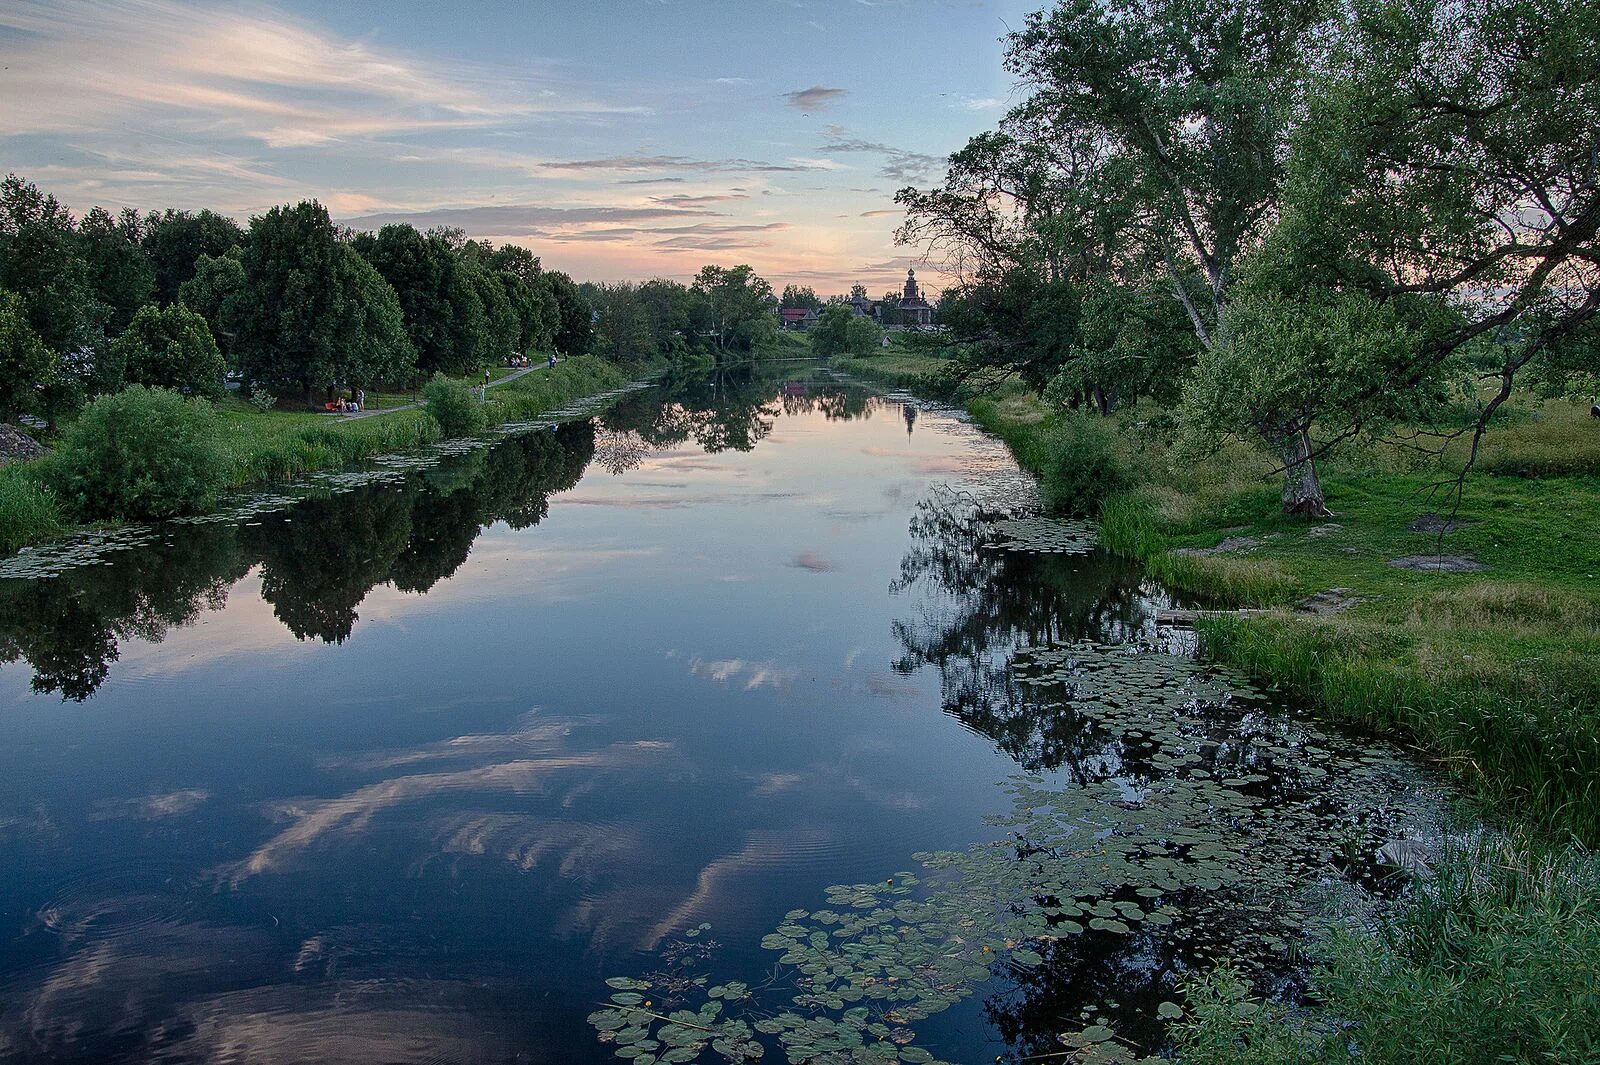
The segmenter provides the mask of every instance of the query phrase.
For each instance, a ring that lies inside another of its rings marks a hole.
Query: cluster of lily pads
[[[0,561],[0,579],[50,579],[87,566],[110,564],[110,555],[151,544],[156,538],[156,530],[144,525],[129,525],[114,529],[91,532],[34,548],[26,548],[14,556]]]
[[[997,539],[989,545],[992,549],[1047,554],[1081,555],[1090,553],[1099,544],[1099,531],[1096,525],[1087,521],[1039,516],[1005,518],[994,521],[992,527]]]
[[[761,944],[776,954],[786,1003],[770,993],[727,995],[728,984],[691,983],[669,1011],[618,997],[590,1020],[635,1065],[699,1061],[704,1050],[736,1063],[780,1048],[787,1061],[820,1065],[934,1061],[933,1053],[917,1044],[914,1024],[965,999],[997,977],[1069,960],[1072,941],[1170,956],[1178,968],[1203,968],[1225,957],[1267,976],[1288,971],[1290,948],[1306,927],[1364,903],[1358,884],[1383,840],[1412,826],[1411,775],[1402,761],[1326,734],[1275,709],[1243,680],[1184,657],[1146,648],[1085,642],[1035,647],[1018,657],[1018,678],[1100,737],[1098,763],[1081,783],[1025,776],[1007,782],[1013,812],[992,822],[1009,830],[1005,837],[961,851],[918,854],[921,871],[829,889],[823,909],[793,911]],[[1081,1026],[1058,1033],[1061,1061],[1135,1061],[1104,1018],[1088,1010]],[[1156,1010],[1163,1021],[1182,1015],[1175,990]]]

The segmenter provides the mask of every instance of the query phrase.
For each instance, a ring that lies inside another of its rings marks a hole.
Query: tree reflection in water
[[[899,673],[912,673],[928,665],[939,671],[945,711],[990,739],[1028,771],[1066,769],[1079,782],[1102,775],[1097,768],[1106,753],[1079,718],[1061,713],[1059,705],[1041,704],[1026,686],[1018,684],[1011,664],[1016,650],[1032,645],[1087,637],[1116,643],[1139,635],[1149,620],[1149,601],[1141,595],[1138,568],[1101,552],[1076,557],[994,549],[993,520],[1007,515],[990,512],[961,491],[941,486],[919,503],[911,522],[912,545],[890,590],[917,602],[916,614],[894,622],[894,632],[905,652],[893,665]]]
[[[460,569],[482,529],[498,521],[518,530],[536,525],[547,515],[549,495],[573,487],[596,454],[596,424],[583,421],[511,437],[495,446],[453,457],[423,474],[299,501],[279,519],[239,526],[228,523],[187,525],[109,565],[81,566],[50,580],[0,580],[0,663],[29,662],[34,690],[83,701],[104,683],[125,639],[159,642],[171,628],[186,625],[223,603],[230,587],[259,565],[262,593],[277,618],[299,639],[340,643],[353,634],[362,601],[383,583],[405,592],[425,593]],[[832,420],[869,416],[876,401],[865,389],[822,380],[787,389],[772,371],[744,369],[672,383],[666,402],[660,389],[631,393],[598,420],[606,447],[597,460],[613,473],[636,467],[647,452],[691,442],[709,453],[751,450],[771,433],[779,413],[819,410]]]
[[[519,530],[536,524],[548,514],[548,496],[576,485],[594,452],[594,427],[588,423],[575,423],[513,437],[493,447],[459,456],[424,474],[303,500],[289,508],[284,518],[241,527],[228,524],[193,525],[110,565],[82,566],[51,580],[0,581],[0,662],[27,661],[33,669],[32,689],[81,701],[104,683],[125,639],[159,642],[171,628],[190,624],[205,610],[221,607],[229,588],[259,563],[262,594],[280,621],[299,638],[339,643],[351,635],[362,602],[375,586],[387,583],[406,592],[424,592],[459,570],[481,530],[500,520]]]

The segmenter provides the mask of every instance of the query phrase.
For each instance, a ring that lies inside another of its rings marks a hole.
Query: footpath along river
[[[1033,519],[1032,486],[1001,445],[952,411],[793,366],[632,391],[601,415],[536,426],[428,464],[393,463],[253,507],[233,520],[168,525],[0,565],[0,1061],[9,1062],[634,1062],[1059,1060],[1080,1045],[1158,1052],[1183,974],[1233,956],[1266,986],[1293,986],[1304,927],[1369,905],[1387,889],[1373,856],[1388,840],[1438,838],[1447,797],[1396,750],[1330,731],[1184,656],[1183,637],[1155,625],[1169,598],[1136,569],[1093,549],[1091,528]]]

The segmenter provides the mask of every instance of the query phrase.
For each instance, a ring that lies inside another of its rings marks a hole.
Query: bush
[[[224,360],[204,318],[180,304],[164,308],[146,304],[135,314],[128,328],[111,346],[113,362],[119,363],[128,382],[154,387],[175,389],[189,394],[216,397],[223,393]]]
[[[467,436],[480,430],[486,421],[483,405],[468,386],[439,376],[433,379],[423,388],[428,413],[437,421],[444,436],[448,438]]]
[[[1101,418],[1070,411],[1056,417],[1034,444],[1039,449],[1037,465],[1045,504],[1052,511],[1093,516],[1107,497],[1125,487],[1130,479],[1117,445],[1114,429]]]
[[[173,391],[136,385],[116,394],[101,397],[89,405],[67,431],[58,455],[57,484],[59,495],[85,519],[158,519],[203,510],[213,502],[227,477],[227,457],[221,445],[218,420],[211,406],[203,400],[187,400]]]

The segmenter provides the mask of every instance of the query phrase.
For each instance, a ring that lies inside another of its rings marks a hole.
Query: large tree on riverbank
[[[310,401],[313,390],[338,385],[363,385],[403,379],[413,372],[416,354],[405,332],[402,310],[393,289],[338,233],[321,203],[306,201],[294,206],[280,206],[252,220],[241,258],[248,296],[238,307],[236,350],[245,377],[280,394],[303,392]]]
[[[1491,418],[1526,369],[1542,370],[1547,378],[1595,368],[1600,281],[1600,8],[1543,0],[1358,0],[1352,8],[1292,145],[1282,220],[1248,269],[1250,297],[1224,317],[1225,341],[1208,348],[1186,407],[1190,424],[1253,434],[1279,448],[1288,472],[1285,509],[1326,514],[1311,458],[1329,443],[1400,420],[1428,434],[1427,398],[1443,393],[1454,360],[1471,347],[1494,390],[1466,429],[1432,431],[1437,435],[1472,434],[1471,457]]]

